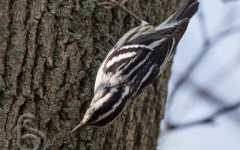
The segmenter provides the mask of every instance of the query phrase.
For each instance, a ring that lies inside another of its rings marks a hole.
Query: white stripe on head
[[[128,95],[130,87],[128,86],[127,85],[124,89],[124,91],[121,96],[121,97],[117,103],[113,106],[113,112],[122,102],[122,101],[126,95]]]
[[[103,97],[100,96],[102,95],[103,91],[98,93],[94,96],[96,96],[96,98],[101,98],[94,103],[90,105],[92,105],[92,109],[93,108],[96,110],[100,108],[103,104],[104,102],[108,101],[111,96],[119,90],[116,88],[111,88],[111,89],[108,94],[107,94]],[[101,95],[98,95],[99,94]]]
[[[106,117],[106,116],[110,116],[108,115],[110,114],[115,111],[115,110],[122,102],[125,97],[126,96],[130,93],[129,92],[130,87],[128,86],[127,85],[124,89],[124,91],[121,96],[118,100],[118,101],[114,106],[113,104],[113,108],[111,110],[100,116],[99,117],[97,120],[98,121]]]

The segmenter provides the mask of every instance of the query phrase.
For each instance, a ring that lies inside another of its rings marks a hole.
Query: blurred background
[[[163,150],[240,150],[240,0],[199,0],[200,6],[198,13],[194,16],[189,25],[188,29],[180,43],[173,61],[172,72],[169,84],[168,99],[164,120],[161,123],[162,132],[158,141],[158,149]]]

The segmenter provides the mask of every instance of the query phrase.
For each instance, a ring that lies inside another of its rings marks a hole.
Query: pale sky
[[[191,76],[191,79],[198,84],[212,92],[219,97],[224,100],[224,103],[230,105],[240,101],[240,31],[224,38],[214,45],[212,47],[203,60]],[[162,138],[159,138],[158,145],[158,150],[240,150],[240,109],[237,110],[216,118],[214,123],[203,125],[199,125],[166,133]],[[167,109],[165,117],[178,124],[183,124],[191,121],[198,120],[207,116],[218,110],[220,105],[216,105],[209,99],[202,98],[196,95],[196,88],[187,84],[186,86],[178,90],[178,91],[171,106],[167,106]],[[215,36],[220,32],[228,28],[239,25],[240,29],[240,0],[226,3],[222,3],[222,0],[199,0],[200,4],[200,10],[203,14],[205,18],[206,32],[207,30],[206,36],[211,38]],[[174,61],[172,69],[172,73],[169,84],[169,92],[170,94],[175,83],[188,67],[191,63],[198,55],[203,43],[204,38],[199,23],[199,18],[197,13],[192,19],[186,33],[178,46],[176,55],[174,57]],[[164,120],[160,126],[164,129]],[[239,118],[235,119],[237,115]]]

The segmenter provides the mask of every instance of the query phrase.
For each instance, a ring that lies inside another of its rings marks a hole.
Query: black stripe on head
[[[123,92],[124,92],[124,88],[122,87],[117,87],[118,91],[112,95],[109,99],[109,100],[102,104],[102,105],[99,109],[94,112],[89,120],[89,125],[102,126],[107,124],[114,120],[123,110],[125,105],[128,98],[128,96],[122,99],[122,103],[120,103],[118,107],[108,116],[105,118],[104,118],[96,123],[95,122],[98,118],[112,110],[113,106],[121,100]],[[110,87],[108,87],[109,89],[110,91]]]
[[[99,126],[103,126],[109,123],[110,123],[120,115],[124,109],[125,106],[127,101],[127,98],[124,98],[122,103],[114,110],[116,111],[113,111],[110,115],[105,118],[104,117],[101,121],[100,119],[96,125]]]

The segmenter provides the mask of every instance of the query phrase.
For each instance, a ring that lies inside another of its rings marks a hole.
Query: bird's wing
[[[173,53],[173,51],[181,38],[183,35],[189,22],[189,19],[184,19],[175,27],[168,28],[163,30],[157,30],[153,32],[143,35],[140,36],[124,44],[123,46],[116,50],[111,53],[106,59],[103,64],[103,71],[106,73],[111,73],[115,74],[118,72],[122,74],[123,75],[127,74],[127,70],[136,68],[140,67],[139,65],[140,63],[142,67],[148,64],[145,61],[151,60],[153,64],[154,63],[158,64],[160,66],[163,64],[166,59],[166,58],[170,58]],[[149,56],[148,60],[146,58]]]
[[[145,66],[147,62],[144,62],[150,60],[153,58],[153,50],[144,45],[134,44],[136,45],[126,45],[116,50],[110,55],[107,58],[104,62],[103,65],[104,63],[103,69],[105,73],[112,73],[114,74],[119,73],[122,75],[127,75],[129,71],[135,68],[137,68],[140,66],[138,65]],[[146,59],[146,57],[149,57],[149,59]]]
[[[188,25],[190,19],[186,18],[182,20],[176,25],[176,26],[168,28],[165,28],[161,30],[154,30],[151,32],[147,34],[144,34],[124,44],[124,46],[133,45],[144,45],[148,48],[153,50],[154,54],[155,62],[161,65],[164,63],[164,60],[169,60],[172,56],[177,45],[184,34]]]

